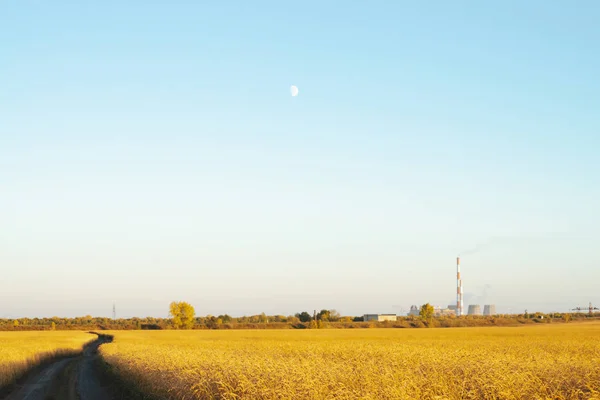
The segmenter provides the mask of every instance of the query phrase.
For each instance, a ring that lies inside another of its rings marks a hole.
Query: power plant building
[[[419,316],[420,314],[420,309],[416,305],[412,305],[408,314],[408,316]]]
[[[438,307],[434,307],[434,315],[437,316],[447,316],[456,315],[456,309],[455,307],[451,308],[451,307],[444,308]]]
[[[396,322],[397,318],[396,314],[364,314],[363,317],[363,321],[367,322],[368,321],[384,322],[385,321],[392,321]]]
[[[450,306],[446,307],[448,308],[444,308],[437,306],[433,306],[434,316],[445,316],[456,315],[456,307],[457,306],[454,305]],[[420,309],[417,305],[412,305],[410,309],[408,316],[419,316],[420,314]]]
[[[495,304],[490,304],[492,305],[484,305],[484,310],[483,315],[487,316],[496,315],[496,308]]]
[[[481,315],[481,309],[480,305],[469,305],[468,310],[468,315]]]

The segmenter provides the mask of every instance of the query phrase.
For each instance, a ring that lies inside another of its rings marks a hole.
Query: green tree
[[[223,323],[231,323],[232,321],[232,317],[227,314],[223,315],[219,315],[217,318],[222,320]]]
[[[304,311],[300,313],[295,315],[301,322],[307,322],[311,321],[312,318],[308,312]]]
[[[51,323],[51,330],[54,330],[52,331],[56,330],[56,324],[53,320]]]
[[[317,315],[317,319],[319,320],[328,321],[330,318],[330,311],[325,309],[322,309]]]
[[[19,326],[19,322],[18,320],[14,320],[13,325],[15,328]]]
[[[175,329],[192,329],[194,322],[195,311],[193,306],[188,303],[184,302],[172,302],[170,305],[170,309],[169,313],[172,318],[172,323]]]
[[[432,319],[434,315],[434,307],[428,303],[426,303],[421,306],[419,314],[422,319],[428,321]]]

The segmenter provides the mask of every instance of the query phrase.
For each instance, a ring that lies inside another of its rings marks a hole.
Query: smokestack
[[[457,302],[456,306],[457,306],[456,312],[457,316],[461,316],[463,313],[463,293],[462,282],[460,274],[460,259],[458,256],[456,260],[457,264]]]

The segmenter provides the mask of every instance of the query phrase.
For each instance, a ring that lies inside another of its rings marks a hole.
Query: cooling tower
[[[469,305],[468,310],[468,315],[481,315],[481,310],[480,305]]]
[[[489,316],[494,315],[496,315],[496,307],[493,303],[492,305],[484,305],[484,310],[483,315]]]

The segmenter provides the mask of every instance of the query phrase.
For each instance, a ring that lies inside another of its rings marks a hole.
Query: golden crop
[[[600,324],[557,324],[551,325],[502,328],[319,330],[221,331],[160,331],[114,332],[115,342],[101,346],[102,356],[115,370],[144,392],[168,399],[327,399],[545,399],[600,398]]]
[[[67,355],[81,351],[84,345],[89,341],[94,340],[95,336],[87,333],[74,331],[38,331],[34,332],[0,332],[0,388],[8,385],[12,383],[26,371],[46,360],[56,356]]]

